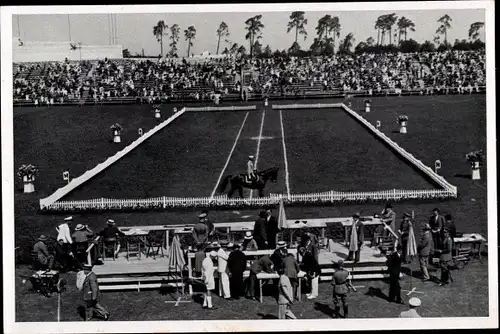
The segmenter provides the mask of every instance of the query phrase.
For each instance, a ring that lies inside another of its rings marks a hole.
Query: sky
[[[258,14],[262,14],[263,29],[261,42],[264,46],[269,44],[272,49],[288,49],[294,41],[295,35],[293,31],[287,34],[287,24],[291,12],[264,12],[199,13],[181,13],[137,14],[125,13],[115,14],[117,25],[117,43],[130,50],[132,54],[140,53],[143,48],[146,55],[159,55],[160,47],[153,33],[153,26],[160,20],[164,20],[169,27],[175,23],[180,26],[181,34],[178,45],[179,55],[185,55],[187,48],[183,31],[189,26],[194,25],[197,31],[191,53],[197,54],[207,51],[215,55],[217,44],[216,30],[222,20],[228,24],[230,35],[229,40],[245,46],[248,50],[249,46],[244,37],[246,33],[244,28],[246,19]],[[376,18],[381,15],[394,12],[399,17],[404,16],[414,21],[416,32],[408,32],[408,38],[412,38],[421,43],[426,40],[432,40],[439,23],[436,21],[446,13],[452,18],[451,27],[448,33],[448,40],[453,43],[456,38],[467,39],[469,26],[475,21],[485,22],[485,11],[481,9],[445,9],[447,10],[347,11],[328,12],[324,11],[305,11],[305,17],[309,20],[306,29],[309,35],[305,41],[299,35],[299,43],[303,49],[308,49],[315,36],[315,29],[318,19],[327,14],[339,17],[341,28],[340,40],[351,31],[354,35],[355,45],[371,36],[376,40],[377,32],[374,28]],[[50,15],[12,15],[12,33],[14,37],[19,36],[24,41],[45,41],[60,42],[69,41],[69,25],[71,28],[71,42],[80,42],[84,45],[96,45],[109,44],[109,25],[108,14],[71,14],[68,21],[68,15],[54,14]],[[228,45],[221,40],[220,52]],[[167,52],[169,42],[164,42],[164,51]],[[479,36],[484,41],[484,29]]]

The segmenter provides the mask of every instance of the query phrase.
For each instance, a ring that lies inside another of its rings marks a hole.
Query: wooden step
[[[142,289],[158,289],[165,286],[174,287],[180,287],[184,286],[184,283],[147,283],[145,284],[134,284],[112,285],[104,285],[99,287],[99,290],[103,291],[126,290],[136,290],[140,291]]]
[[[361,272],[380,271],[387,271],[387,266],[369,266],[365,267],[355,267],[353,271],[351,268],[345,268],[347,271],[356,273],[357,272]],[[322,268],[321,270],[321,274],[331,274],[333,273],[337,270],[333,268]]]
[[[167,281],[178,280],[182,278],[178,275],[173,275],[169,276],[156,276],[134,277],[104,277],[98,278],[98,282],[104,284],[109,283],[132,282],[142,282],[161,281],[165,280]]]
[[[348,278],[348,279],[357,280],[366,280],[381,279],[388,278],[390,274],[383,273],[385,274],[378,273],[375,273],[371,274],[358,274],[360,275],[355,274],[353,278],[350,274]],[[320,276],[320,281],[330,281],[332,280],[332,276]],[[403,277],[402,273],[401,275],[400,273],[400,277]]]

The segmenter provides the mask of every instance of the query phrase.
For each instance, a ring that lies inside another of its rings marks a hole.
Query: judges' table
[[[376,229],[380,226],[384,226],[383,220],[379,218],[369,217],[359,217],[364,226],[366,231],[372,236],[374,235]],[[350,233],[352,228],[353,222],[353,218],[351,217],[349,218],[339,218],[339,222],[342,224],[344,231],[344,241],[346,245],[349,243],[350,237]]]

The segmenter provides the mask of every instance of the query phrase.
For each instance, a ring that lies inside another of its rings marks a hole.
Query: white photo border
[[[153,332],[282,331],[363,330],[492,328],[498,327],[497,197],[496,163],[495,66],[495,32],[494,1],[447,1],[344,3],[291,3],[259,4],[180,5],[86,6],[45,6],[1,7],[1,94],[2,200],[4,315],[4,333],[38,333]],[[301,9],[307,11],[355,11],[394,10],[485,9],[485,21],[487,72],[486,102],[487,112],[487,173],[488,185],[487,189],[488,225],[488,261],[489,317],[483,317],[400,319],[375,319],[281,320],[267,321],[264,327],[262,320],[174,321],[80,322],[51,322],[15,323],[15,287],[14,242],[14,191],[12,61],[12,15],[21,14],[76,14],[137,13],[182,12],[186,13],[203,12],[260,12],[281,11],[289,12]]]

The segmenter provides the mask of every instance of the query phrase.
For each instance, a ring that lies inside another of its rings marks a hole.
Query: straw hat
[[[416,297],[411,297],[409,301],[409,305],[413,307],[417,307],[421,306],[421,301],[420,299]]]
[[[68,222],[73,220],[73,218],[74,217],[70,216],[63,219]]]
[[[212,251],[209,253],[210,257],[214,258],[217,257],[217,253],[214,251]]]
[[[407,218],[411,218],[411,215],[409,213],[405,212],[403,215],[404,219],[406,217]]]
[[[255,156],[251,155],[250,154],[249,159],[253,159],[252,160],[255,158],[253,157]]]
[[[38,239],[40,241],[47,241],[49,238],[45,235],[42,234]]]
[[[282,248],[286,247],[286,242],[284,241],[279,241],[277,244],[277,248]]]
[[[228,243],[226,247],[229,248],[234,248],[235,244],[231,242],[229,243]]]
[[[76,228],[75,226],[75,231],[79,231],[84,229],[86,227],[82,224],[77,224]]]
[[[203,219],[207,217],[207,214],[205,213],[201,213],[198,217],[199,219]]]
[[[107,224],[111,225],[115,225],[115,221],[111,219],[108,219],[107,222]]]
[[[222,246],[217,242],[216,241],[212,243],[211,246],[213,248],[219,248]]]
[[[244,239],[247,239],[248,240],[253,238],[252,232],[250,231],[246,231]]]

